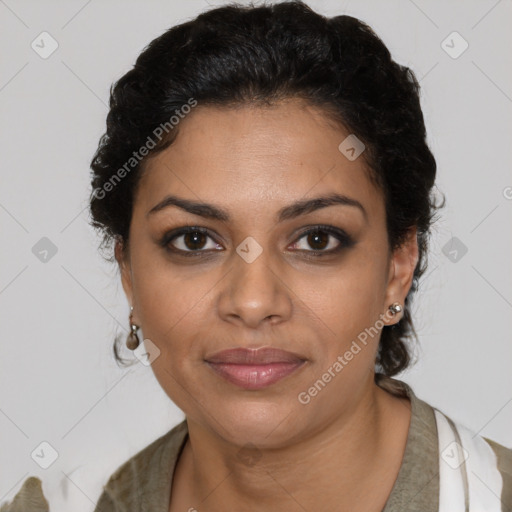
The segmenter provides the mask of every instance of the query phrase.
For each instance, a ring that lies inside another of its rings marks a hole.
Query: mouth
[[[222,351],[205,358],[205,363],[219,376],[239,387],[251,390],[263,389],[281,380],[295,372],[306,363],[306,359],[290,352],[273,348],[266,347],[258,349],[239,348]]]

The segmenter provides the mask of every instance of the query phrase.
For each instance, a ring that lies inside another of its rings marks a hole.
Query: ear
[[[126,296],[130,305],[133,305],[133,294],[132,277],[130,261],[128,251],[124,250],[124,244],[121,239],[117,239],[115,245],[114,254],[115,252],[115,258],[119,266],[121,278],[122,285]]]
[[[394,251],[390,261],[389,274],[384,307],[386,311],[391,304],[398,301],[402,307],[402,312],[399,313],[388,319],[385,323],[390,325],[398,322],[403,315],[403,310],[406,297],[412,284],[415,269],[418,261],[419,255],[417,239],[417,227],[410,228],[403,244]]]

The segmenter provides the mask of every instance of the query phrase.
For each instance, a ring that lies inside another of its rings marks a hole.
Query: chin
[[[277,402],[262,398],[257,400],[246,398],[237,403],[226,400],[221,407],[215,409],[215,413],[207,416],[206,420],[211,423],[211,416],[218,420],[211,425],[214,430],[228,442],[238,445],[242,447],[250,443],[261,448],[277,447],[287,443],[297,427],[297,416],[300,411],[297,407],[294,413],[291,405],[283,406],[294,402],[289,396],[286,400]]]

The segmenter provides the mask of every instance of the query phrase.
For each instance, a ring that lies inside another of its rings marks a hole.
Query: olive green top
[[[115,471],[103,488],[94,512],[168,512],[169,508],[172,479],[177,460],[188,436],[187,424],[185,420],[138,452]],[[408,384],[397,379],[380,376],[378,385],[396,395],[407,396],[411,402],[411,421],[403,460],[396,480],[383,512],[437,512],[439,504],[439,456],[437,428],[433,407],[417,397]],[[0,506],[0,512],[49,512],[49,506],[43,495],[40,480],[35,477],[29,477],[11,503]],[[512,512],[512,450],[484,437],[496,454],[499,470],[503,479],[503,487],[501,499],[503,512]]]

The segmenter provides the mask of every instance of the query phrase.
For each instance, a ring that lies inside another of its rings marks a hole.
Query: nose
[[[263,324],[275,325],[289,319],[292,311],[291,291],[285,280],[283,272],[279,272],[275,260],[272,263],[268,250],[264,250],[254,261],[248,262],[237,253],[233,254],[233,267],[226,277],[225,284],[218,298],[218,312],[223,320],[255,329],[259,328]]]

